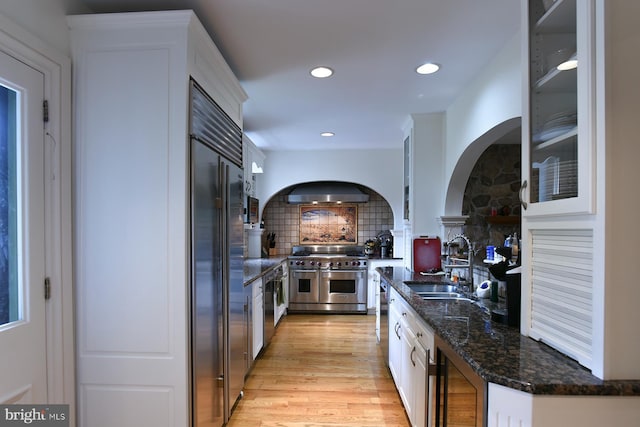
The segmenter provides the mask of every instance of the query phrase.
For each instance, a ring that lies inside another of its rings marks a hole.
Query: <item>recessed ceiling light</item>
[[[331,137],[335,136],[335,133],[333,132],[322,132],[320,135],[324,137]]]
[[[334,72],[331,68],[323,66],[318,66],[320,67],[313,68],[310,72],[310,73],[313,77],[320,78],[325,78],[330,77],[333,73]]]
[[[425,63],[416,68],[416,72],[419,74],[424,74],[422,75],[430,74],[434,73],[438,71],[440,67],[438,64],[432,63]]]
[[[573,59],[574,60],[568,60],[558,65],[557,68],[560,71],[565,71],[577,68],[578,63],[577,60]]]

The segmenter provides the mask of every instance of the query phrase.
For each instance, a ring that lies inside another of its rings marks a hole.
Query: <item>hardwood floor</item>
[[[290,314],[282,319],[269,346],[256,362],[246,382],[243,398],[239,402],[227,426],[232,427],[384,427],[408,427],[409,423],[391,377],[384,363],[375,335],[375,315],[332,315]]]

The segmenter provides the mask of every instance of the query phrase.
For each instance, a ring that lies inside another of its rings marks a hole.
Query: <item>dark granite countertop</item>
[[[437,276],[423,276],[401,267],[382,267],[376,269],[409,303],[422,318],[433,328],[435,333],[446,342],[486,381],[533,394],[550,395],[619,395],[636,396],[640,395],[640,380],[611,380],[605,381],[597,378],[575,361],[543,343],[522,335],[517,328],[491,321],[489,311],[477,302],[459,301],[424,301],[407,286],[403,281],[418,281],[428,283],[439,283],[448,280]]]
[[[262,276],[270,270],[284,261],[288,257],[284,256],[275,256],[277,257],[261,258],[248,258],[244,260],[244,284],[245,286],[256,279]]]

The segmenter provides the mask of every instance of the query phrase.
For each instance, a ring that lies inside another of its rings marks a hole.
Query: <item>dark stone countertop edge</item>
[[[261,277],[287,259],[287,256],[273,256],[275,257],[263,258],[248,258],[244,259],[243,267],[243,274],[244,278],[243,280],[244,286],[246,286],[257,279]]]
[[[640,380],[602,380],[592,375],[589,370],[580,365],[574,360],[543,343],[522,335],[518,329],[490,321],[490,315],[480,305],[473,303],[452,303],[433,301],[424,301],[407,286],[404,281],[431,283],[441,283],[446,279],[419,275],[402,267],[380,267],[375,270],[401,294],[426,323],[432,327],[435,333],[452,347],[456,353],[466,361],[478,375],[486,381],[524,392],[537,395],[640,396]],[[450,319],[466,319],[466,331]],[[460,331],[466,332],[465,338],[461,339]]]

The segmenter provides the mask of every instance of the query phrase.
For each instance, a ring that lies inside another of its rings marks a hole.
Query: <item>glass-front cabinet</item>
[[[592,211],[592,187],[593,115],[593,99],[591,61],[593,44],[590,39],[592,18],[591,1],[563,0],[530,0],[524,2],[528,12],[523,14],[527,31],[525,52],[528,65],[526,83],[523,128],[523,139],[528,149],[523,149],[523,185],[521,195],[525,216],[573,213],[587,213]]]

